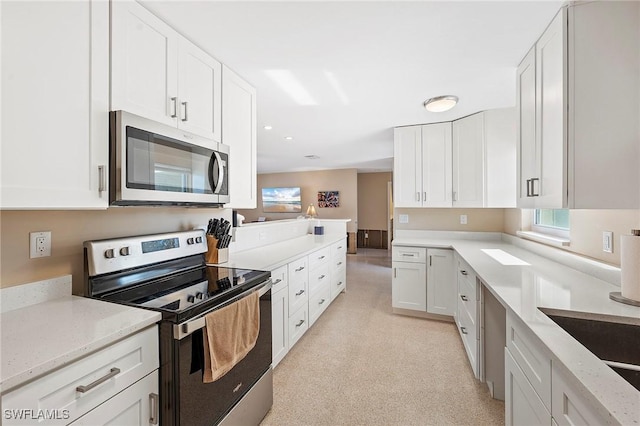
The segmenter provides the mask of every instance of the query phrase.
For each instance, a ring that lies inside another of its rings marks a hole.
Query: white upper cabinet
[[[1,119],[1,209],[105,209],[108,204],[109,64],[109,3],[101,1],[53,1],[49,2],[1,2],[1,88],[2,92]]]
[[[153,120],[177,127],[212,140],[221,142],[221,64],[178,33],[138,3],[133,1],[113,1],[111,5],[112,50],[111,65],[111,109],[127,111]]]
[[[625,208],[634,209],[640,207],[640,170],[637,166],[640,154],[640,72],[640,2],[609,2],[603,1],[578,3],[562,8],[519,67],[517,76],[518,112],[519,173],[518,206],[542,208]]]
[[[484,116],[482,112],[457,120],[453,122],[453,207],[483,207],[484,203],[485,171],[485,148],[484,125]]]
[[[226,204],[226,208],[257,208],[257,166],[256,107],[256,90],[227,67],[223,66],[222,121],[222,142],[230,147],[230,161],[232,165],[229,170],[230,203]]]
[[[418,126],[401,127],[394,129],[394,207],[451,207],[451,122]]]

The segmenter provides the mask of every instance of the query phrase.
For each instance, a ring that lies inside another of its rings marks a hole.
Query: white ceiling
[[[145,0],[143,4],[189,39],[232,69],[258,89],[258,169],[260,173],[357,167],[361,172],[391,170],[393,151],[393,126],[452,120],[481,110],[515,105],[515,68],[560,7],[562,1],[500,1],[410,2],[388,1],[369,2],[313,1],[296,2],[190,1],[167,1]],[[446,94],[456,94],[461,100],[453,110],[443,113],[429,113],[421,105],[426,98]],[[272,74],[291,75],[310,94],[310,99],[296,101],[273,81]],[[305,155],[316,155],[320,159],[310,160]],[[274,126],[268,131],[263,129],[264,124]]]

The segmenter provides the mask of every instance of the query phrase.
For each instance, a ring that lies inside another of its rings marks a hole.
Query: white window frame
[[[570,238],[570,228],[566,229],[549,226],[544,225],[536,224],[536,219],[537,211],[542,209],[532,209],[531,226],[531,231],[536,233],[558,237],[569,240]]]

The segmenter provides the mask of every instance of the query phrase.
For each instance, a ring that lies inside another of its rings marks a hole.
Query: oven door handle
[[[235,302],[247,296],[255,291],[258,291],[259,298],[272,288],[272,283],[271,279],[269,279],[257,286],[247,290],[220,305],[217,305],[208,311],[184,323],[173,325],[173,331],[174,339],[180,340],[205,326],[205,316],[211,312]]]

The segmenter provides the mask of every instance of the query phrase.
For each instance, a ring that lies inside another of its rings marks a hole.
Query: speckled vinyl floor
[[[274,371],[274,405],[261,425],[504,425],[504,403],[491,398],[485,385],[475,381],[460,338],[454,324],[393,314],[391,304],[391,260],[386,250],[359,249],[357,255],[347,255],[347,292],[339,295],[318,320],[297,343]]]

